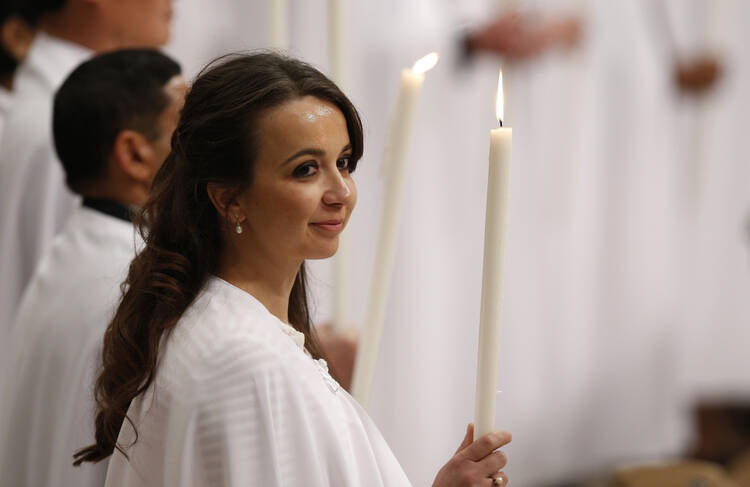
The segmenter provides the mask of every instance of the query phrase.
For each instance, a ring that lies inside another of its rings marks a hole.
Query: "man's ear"
[[[150,159],[153,155],[154,150],[146,137],[138,132],[130,130],[123,130],[116,137],[113,147],[113,152],[114,162],[120,170],[132,179],[139,182],[150,183],[153,169],[150,163]]]
[[[219,214],[223,217],[227,219],[232,223],[241,222],[245,220],[245,216],[241,209],[237,200],[237,187],[230,185],[212,182],[207,184],[207,191],[209,198]]]
[[[11,15],[0,26],[0,41],[5,49],[15,60],[19,62],[23,61],[27,54],[35,34],[34,30],[23,18],[18,15]]]

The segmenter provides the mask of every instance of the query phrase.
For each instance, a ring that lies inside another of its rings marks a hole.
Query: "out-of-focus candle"
[[[498,83],[497,114],[501,127],[491,130],[485,228],[484,253],[477,370],[475,416],[475,439],[494,430],[500,338],[503,280],[503,269],[508,221],[509,191],[512,138],[512,128],[502,127],[503,107],[502,72],[501,70]]]
[[[346,79],[347,69],[346,61],[347,47],[345,30],[346,22],[346,16],[347,0],[328,0],[328,48],[330,72],[331,77],[343,91],[345,88],[348,80]]]
[[[333,307],[334,312],[332,321],[334,329],[342,329],[349,325],[351,305],[351,263],[350,240],[346,231],[340,234],[338,250],[333,261],[334,270]],[[342,90],[346,90],[347,78],[345,28],[345,24],[347,0],[328,0],[328,43],[330,74],[331,78]]]
[[[412,69],[403,69],[397,101],[389,129],[384,160],[385,190],[376,255],[369,297],[368,307],[355,365],[352,390],[355,397],[365,409],[369,403],[372,381],[374,374],[381,335],[395,252],[406,171],[406,163],[411,135],[416,104],[424,79],[424,73],[436,65],[439,56],[435,53],[431,53],[416,62]]]
[[[351,271],[350,242],[348,234],[345,230],[339,236],[339,242],[338,249],[333,261],[334,269],[333,310],[333,316],[332,325],[335,330],[344,330],[349,324],[351,313]]]
[[[270,46],[275,49],[286,50],[289,48],[288,9],[288,0],[269,0],[269,15],[270,37]]]

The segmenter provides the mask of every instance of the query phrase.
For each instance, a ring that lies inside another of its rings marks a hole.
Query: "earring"
[[[237,217],[235,229],[235,231],[237,234],[241,234],[243,231],[239,217]]]

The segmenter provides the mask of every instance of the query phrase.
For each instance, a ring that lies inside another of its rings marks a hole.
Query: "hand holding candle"
[[[354,396],[365,409],[369,402],[372,381],[374,374],[393,265],[406,171],[406,164],[416,104],[424,79],[424,73],[436,65],[439,56],[435,53],[431,53],[417,61],[412,69],[403,69],[400,88],[386,143],[386,154],[384,160],[385,186],[384,203],[381,220],[368,308],[356,361],[352,389]]]
[[[501,70],[498,83],[497,114],[501,127],[491,131],[486,211],[484,254],[480,319],[480,328],[476,388],[475,421],[475,439],[494,430],[495,410],[496,401],[502,301],[503,268],[507,231],[512,134],[512,129],[502,127],[503,106],[502,75]]]

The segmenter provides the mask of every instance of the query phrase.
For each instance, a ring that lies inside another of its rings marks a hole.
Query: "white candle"
[[[394,258],[406,170],[406,163],[416,104],[424,79],[424,73],[436,65],[438,57],[436,53],[431,53],[416,62],[412,69],[405,69],[402,73],[400,88],[389,130],[384,161],[385,188],[377,248],[367,312],[356,359],[352,388],[353,394],[364,408],[368,406],[383,323]]]
[[[504,254],[506,245],[512,139],[512,129],[502,127],[491,131],[486,212],[479,341],[476,387],[475,422],[475,439],[480,437],[494,430],[501,320]],[[503,100],[501,71],[499,79],[497,109],[498,107],[498,120],[502,120]]]
[[[349,324],[351,313],[351,283],[350,279],[351,273],[350,240],[346,231],[339,235],[339,242],[338,249],[333,262],[334,266],[333,313],[332,325],[335,330],[344,330]]]
[[[346,76],[346,60],[347,46],[345,33],[347,0],[328,0],[328,48],[330,72],[332,78],[342,90],[345,89],[347,81]]]
[[[288,5],[287,0],[270,0],[269,11],[270,41],[270,46],[275,49],[282,50],[288,50],[289,46],[288,21]]]
[[[334,312],[332,321],[334,329],[342,329],[349,325],[351,304],[351,259],[348,232],[340,234],[338,250],[333,262],[334,268],[334,275],[333,304]],[[346,56],[345,30],[346,6],[346,0],[328,0],[328,42],[330,73],[332,80],[338,85],[341,90],[345,90],[347,81],[345,60]]]

